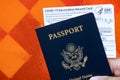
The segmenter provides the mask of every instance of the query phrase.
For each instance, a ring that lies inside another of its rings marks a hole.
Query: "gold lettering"
[[[81,80],[85,79],[86,80],[93,76],[92,74],[88,74],[86,75],[82,75],[78,77],[74,78],[70,78],[69,80]]]
[[[83,25],[79,25],[81,26],[76,26],[72,28],[67,29],[60,31],[57,32],[52,34],[48,34],[49,40],[55,39],[58,38],[72,34],[77,33],[83,31]]]
[[[61,36],[61,32],[57,32],[57,34],[58,36],[56,37],[60,37]]]
[[[68,30],[66,30],[68,29],[64,30],[65,34],[68,35]]]
[[[75,30],[73,29],[75,28],[70,28],[69,31],[70,34],[73,34]]]
[[[80,31],[83,31],[83,26],[81,25],[80,27],[79,25]]]
[[[53,35],[53,39],[58,38],[58,36],[54,33]]]
[[[74,27],[75,32],[79,32],[79,31],[78,27]]]
[[[64,31],[61,31],[61,36],[65,36],[65,35]]]
[[[50,34],[48,35],[50,40],[51,40],[53,36],[54,35]]]
[[[82,80],[81,76],[77,78],[73,78],[73,79],[72,78],[68,80],[81,80]]]
[[[92,77],[94,75],[90,74],[87,74],[89,75],[82,75],[82,79],[86,79]]]

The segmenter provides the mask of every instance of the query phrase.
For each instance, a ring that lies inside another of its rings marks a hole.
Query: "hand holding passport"
[[[101,75],[97,76],[94,76],[89,79],[92,80],[120,80],[120,63],[119,65],[120,61],[120,58],[110,58],[112,59],[108,59],[108,61],[110,65],[113,75],[114,76],[99,76]]]
[[[87,14],[73,18],[63,21],[53,24],[36,29],[36,31],[43,53],[48,69],[50,74],[51,80],[89,80],[90,77],[99,75],[102,76],[106,75],[111,76],[112,74],[112,73],[109,66],[104,49],[101,39],[96,23],[93,13],[89,13]]]

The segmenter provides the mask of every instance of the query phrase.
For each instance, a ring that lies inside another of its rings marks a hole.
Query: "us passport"
[[[108,63],[105,52],[97,26],[93,13],[89,13],[87,14],[73,18],[56,23],[39,28],[36,29],[36,31],[43,53],[48,69],[48,70],[50,74],[51,80],[89,80],[90,77],[99,75],[104,76],[104,75],[111,76],[112,74],[111,70]]]

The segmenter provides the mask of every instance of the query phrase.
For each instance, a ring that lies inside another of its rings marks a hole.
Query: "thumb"
[[[90,80],[120,80],[120,77],[116,77],[106,76],[93,76],[95,77],[91,77]]]

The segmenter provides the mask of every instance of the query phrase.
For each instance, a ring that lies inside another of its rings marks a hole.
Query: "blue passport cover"
[[[96,23],[93,13],[89,13],[87,14],[73,18],[63,21],[53,24],[39,28],[36,29],[36,32],[42,49],[46,62],[51,78],[51,80],[88,80],[90,77],[98,75],[107,75],[111,76],[112,74],[107,60],[103,46],[98,29]]]

